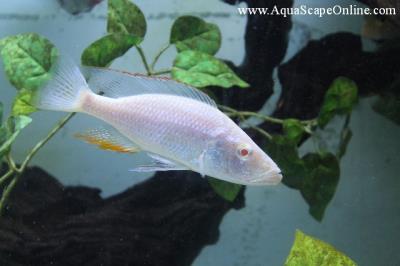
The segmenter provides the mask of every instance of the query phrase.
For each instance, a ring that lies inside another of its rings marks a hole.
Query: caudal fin
[[[84,92],[90,91],[85,79],[77,65],[73,63],[71,59],[60,56],[52,67],[49,80],[43,87],[39,88],[34,100],[34,104],[40,109],[72,112],[81,111],[81,99]]]

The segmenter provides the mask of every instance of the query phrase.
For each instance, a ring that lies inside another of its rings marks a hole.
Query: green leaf
[[[0,147],[0,157],[4,155],[9,149],[22,129],[26,127],[32,120],[30,117],[26,116],[18,116],[14,117],[10,117],[7,122],[7,139],[2,144]]]
[[[345,115],[350,113],[354,105],[357,101],[358,95],[358,89],[356,84],[351,80],[344,77],[340,77],[335,79],[329,88],[325,95],[324,101],[318,118],[318,123],[322,128],[336,115]]]
[[[31,123],[32,120],[33,119],[27,116],[21,115],[19,116],[12,116],[8,119],[7,124],[8,130],[13,133],[18,132],[25,128],[25,127]]]
[[[387,118],[393,122],[399,125],[400,125],[400,97],[395,95],[393,95],[387,94],[389,95],[382,96],[377,99],[373,104],[372,106],[374,111]]]
[[[204,87],[212,85],[228,88],[236,85],[240,87],[248,87],[249,85],[238,77],[225,63],[208,54],[197,51],[187,50],[178,54],[174,61],[174,65],[172,69],[172,77],[177,80],[196,87]]]
[[[318,154],[310,153],[301,158],[299,156],[297,146],[285,136],[273,136],[271,140],[267,142],[265,150],[277,164],[282,171],[283,177],[282,182],[289,187],[299,190],[309,206],[309,212],[316,220],[321,221],[325,211],[336,190],[340,173],[339,163],[336,157],[330,153],[324,153]]]
[[[21,89],[18,94],[14,100],[12,108],[12,113],[14,116],[23,115],[28,115],[38,110],[37,109],[36,107],[32,105],[33,92],[30,90],[25,89]]]
[[[283,123],[283,130],[286,136],[286,138],[295,144],[298,144],[302,138],[304,134],[305,130],[303,125],[299,120],[295,119],[285,119]]]
[[[241,185],[236,184],[217,179],[209,177],[208,180],[211,186],[217,194],[226,200],[232,202],[234,201],[240,191],[242,187]]]
[[[4,48],[7,44],[11,42],[15,42],[16,40],[20,39],[22,35],[12,35],[14,36],[10,36],[0,39],[0,53],[3,47]]]
[[[335,266],[333,265],[342,266],[356,266],[357,264],[352,260],[344,254],[337,250],[331,245],[327,243],[315,238],[305,234],[299,230],[296,230],[295,239],[289,255],[286,260],[285,266]]]
[[[217,25],[210,23],[205,22],[203,19],[197,17],[191,16],[181,16],[175,20],[171,30],[170,41],[171,44],[175,44],[179,53],[186,50],[195,50],[214,55],[218,51],[221,45],[221,33]]]
[[[126,34],[110,34],[96,41],[86,48],[83,53],[81,57],[82,64],[84,65],[102,67],[108,66],[113,60],[121,56],[127,52],[132,46],[137,45],[142,41],[142,38]]]
[[[14,36],[12,36],[2,40],[3,46],[0,53],[3,60],[6,74],[11,83],[18,89],[22,89],[23,88],[33,90],[37,88],[48,79],[50,67],[57,57],[57,51],[53,44],[46,39],[37,34],[31,33],[33,34],[25,34]]]
[[[143,38],[145,35],[147,26],[146,21],[144,15],[140,9],[134,4],[128,0],[108,0],[108,8],[107,29],[108,33],[118,33],[129,34]]]
[[[271,140],[267,142],[265,150],[268,155],[275,161],[280,168],[282,172],[283,176],[282,182],[289,187],[297,189],[301,189],[303,183],[303,179],[306,174],[306,169],[305,164],[300,158],[298,154],[297,144],[287,140],[288,139],[283,136],[274,135]]]
[[[301,190],[302,195],[310,206],[309,212],[316,220],[321,221],[323,217],[326,208],[330,201],[334,196],[339,179],[340,173],[340,167],[337,159],[332,153],[323,153],[319,154],[315,153],[309,153],[302,158],[306,166],[307,172],[304,178]]]

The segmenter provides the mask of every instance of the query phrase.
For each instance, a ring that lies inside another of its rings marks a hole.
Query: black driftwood
[[[300,119],[311,119],[317,117],[326,91],[333,80],[340,76],[345,76],[355,81],[359,88],[359,92],[361,96],[366,96],[374,94],[382,94],[389,90],[392,84],[398,77],[400,73],[400,61],[396,58],[400,58],[400,46],[387,43],[375,52],[367,52],[363,51],[360,36],[349,33],[337,33],[328,35],[319,40],[312,41],[290,60],[286,63],[280,66],[278,72],[279,79],[282,85],[282,93],[277,108],[274,113],[274,116],[283,118],[292,117]]]
[[[240,208],[244,205],[243,191],[233,203],[229,203],[215,194],[204,179],[193,173],[179,172],[175,174],[167,173],[160,173],[153,178],[111,198],[103,200],[99,195],[100,190],[84,187],[64,187],[40,168],[32,168],[28,170],[12,195],[6,215],[0,221],[0,265],[190,265],[203,247],[217,241],[220,222],[225,213],[232,208]]]
[[[288,35],[292,26],[291,17],[275,16],[252,15],[247,17],[248,21],[246,26],[245,37],[245,57],[243,63],[238,67],[231,66],[238,74],[242,78],[250,84],[250,88],[245,89],[237,87],[230,88],[229,90],[218,88],[213,89],[213,91],[219,91],[220,102],[236,109],[253,111],[258,110],[263,106],[268,98],[272,95],[274,82],[272,76],[273,71],[281,62],[286,52],[288,41]],[[287,8],[293,6],[293,0],[255,0],[239,1],[225,0],[223,1],[232,4],[239,2],[246,2],[248,7],[268,7],[271,11],[274,6],[280,8]]]

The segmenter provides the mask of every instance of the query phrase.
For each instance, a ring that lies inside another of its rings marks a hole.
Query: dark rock
[[[293,117],[301,119],[310,119],[315,118],[318,114],[326,91],[333,80],[339,76],[345,76],[355,81],[359,88],[359,92],[361,96],[369,95],[383,92],[385,88],[389,87],[400,73],[400,61],[396,58],[400,58],[400,51],[399,47],[393,47],[389,49],[383,49],[374,53],[362,51],[361,40],[359,36],[349,33],[336,33],[327,36],[319,40],[312,41],[288,62],[279,67],[279,76],[282,86],[282,94],[275,112],[274,116],[285,118],[289,117]]]
[[[241,110],[259,110],[273,93],[273,84],[272,74],[274,69],[282,60],[285,54],[288,42],[288,34],[292,26],[291,17],[258,15],[250,15],[246,26],[245,41],[245,57],[243,63],[238,67],[231,66],[239,76],[252,86],[246,89],[235,87],[229,89],[213,88],[213,91],[217,91],[218,96],[222,104],[231,106],[233,108]],[[271,10],[275,6],[280,8],[293,6],[293,0],[247,0],[242,2],[246,2],[249,7],[265,7]],[[237,1],[224,0],[230,4],[235,4]]]
[[[242,208],[244,203],[243,190],[234,203],[228,203],[215,194],[206,180],[194,173],[180,172],[162,172],[149,180],[111,198],[103,199],[99,196],[100,190],[82,187],[64,187],[40,168],[32,168],[27,171],[18,184],[9,202],[5,217],[0,219],[0,265],[190,265],[203,247],[216,242],[219,234],[218,228],[224,214],[232,208]]]

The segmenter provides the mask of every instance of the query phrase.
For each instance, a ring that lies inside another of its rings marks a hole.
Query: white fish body
[[[53,77],[44,88],[40,90],[37,101],[37,106],[43,109],[66,111],[83,112],[98,118],[113,126],[123,137],[113,137],[119,139],[126,138],[125,146],[132,146],[136,150],[146,151],[155,160],[153,165],[139,167],[133,170],[140,171],[171,170],[191,170],[206,175],[244,185],[267,185],[279,183],[282,178],[279,169],[269,156],[262,151],[241,128],[236,125],[230,118],[216,108],[215,104],[208,96],[192,87],[172,80],[142,76],[135,76],[112,70],[92,68],[85,69],[90,72],[89,85],[85,80],[78,67],[66,61],[61,60],[55,69]],[[95,93],[88,88],[103,92],[102,96]],[[101,134],[101,138],[110,138],[110,134]]]

